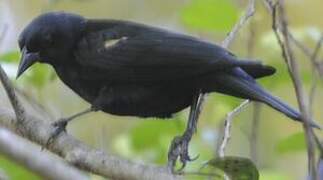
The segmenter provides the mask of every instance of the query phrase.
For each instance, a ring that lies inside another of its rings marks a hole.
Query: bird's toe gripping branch
[[[196,160],[199,157],[197,156],[193,158],[189,157],[188,148],[191,137],[185,135],[185,134],[182,136],[176,136],[172,141],[168,154],[168,168],[171,172],[175,172],[175,167],[177,159],[179,158],[182,164],[182,166],[178,171],[177,169],[178,172],[182,171],[185,167],[187,163],[187,162]]]
[[[52,127],[53,125],[55,129],[54,129],[46,143],[45,147],[47,147],[52,143],[53,143],[58,136],[63,132],[66,132],[66,127],[68,123],[69,119],[61,119],[57,121],[53,123],[52,122]]]
[[[63,132],[66,132],[66,127],[69,122],[77,118],[78,117],[82,116],[91,112],[99,110],[94,107],[92,107],[85,109],[85,110],[75,114],[67,118],[63,118],[51,124],[54,126],[54,129],[46,143],[45,147],[47,147],[52,143],[56,140],[55,139]]]

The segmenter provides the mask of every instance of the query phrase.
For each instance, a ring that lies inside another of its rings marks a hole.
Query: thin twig
[[[248,21],[253,15],[255,12],[255,0],[249,0],[249,1],[245,14],[240,19],[237,24],[236,23],[232,30],[228,35],[225,40],[221,43],[222,47],[227,48],[233,40],[236,35],[239,31]],[[235,114],[241,111],[242,108],[249,104],[249,100],[244,100],[246,101],[242,102],[239,106],[229,113],[228,112],[227,117],[225,120],[225,127],[223,139],[218,149],[217,153],[220,157],[224,156],[226,146],[230,138],[230,134],[231,124],[232,119]]]
[[[323,72],[321,68],[320,67],[320,62],[322,62],[323,60],[319,60],[318,58],[319,52],[321,49],[323,41],[323,34],[320,39],[317,43],[313,51],[298,40],[294,37],[292,33],[289,32],[290,39],[295,45],[297,47],[308,57],[312,65],[312,66],[321,77],[323,76]]]
[[[290,41],[293,42],[295,46],[299,48],[309,59],[312,65],[312,66],[321,77],[323,76],[323,72],[322,65],[319,63],[323,61],[323,59],[319,60],[318,57],[319,52],[322,46],[323,40],[323,33],[321,36],[315,47],[313,53],[312,50],[310,48],[305,45],[295,38],[293,34],[289,31],[286,33],[288,33]],[[273,10],[272,5],[273,7],[273,2],[271,5],[267,2],[266,4],[266,1],[263,1],[268,10],[272,13]],[[280,27],[277,28],[280,30]]]
[[[294,36],[290,31],[289,33],[290,39],[295,45],[297,47],[307,56],[308,56],[313,64],[315,64],[316,58],[312,58],[317,56],[320,49],[322,45],[323,41],[323,34],[322,36],[316,44],[316,45],[313,51],[308,47],[306,46],[294,37]]]
[[[255,0],[249,0],[249,2],[245,13],[244,16],[241,17],[237,24],[235,24],[235,25],[224,41],[221,43],[222,47],[228,48],[232,41],[233,40],[240,29],[247,23],[249,19],[255,12]]]
[[[321,49],[322,49],[323,39],[323,35],[321,35],[321,37],[317,43],[313,51],[295,38],[291,32],[289,32],[290,39],[293,41],[296,46],[297,47],[308,57],[312,65],[313,73],[313,79],[310,90],[309,95],[308,106],[309,115],[312,116],[313,112],[313,107],[314,99],[317,87],[317,83],[318,79],[317,74],[321,77],[323,76],[323,72],[320,65],[320,61],[322,61],[323,60],[318,60],[318,56]],[[323,146],[318,137],[313,133],[314,139],[316,143],[317,144],[321,154],[323,154]]]
[[[306,104],[305,95],[299,75],[299,69],[297,63],[290,45],[289,36],[287,32],[288,32],[288,28],[287,19],[285,13],[284,4],[280,4],[278,7],[281,14],[282,32],[284,40],[283,48],[284,46],[285,48],[286,53],[285,59],[286,57],[286,61],[290,63],[290,70],[294,85],[297,94],[297,98],[300,109],[302,116],[303,122],[303,128],[305,132],[306,136],[307,145],[308,157],[308,161],[309,173],[311,178],[316,179],[317,175],[316,174],[315,150],[313,138],[313,134],[312,129],[310,125],[310,116],[308,110],[308,108]],[[279,1],[282,2],[284,1]]]
[[[237,107],[234,110],[227,114],[227,116],[225,120],[225,125],[224,134],[221,145],[220,146],[218,150],[218,156],[220,157],[224,157],[225,153],[225,149],[227,145],[230,138],[231,130],[232,121],[234,116],[241,112],[250,102],[250,100],[245,100]]]
[[[10,85],[9,79],[6,74],[4,70],[3,70],[1,66],[0,67],[0,79],[7,93],[11,104],[15,112],[17,119],[18,122],[22,122],[24,119],[24,115],[25,111],[21,104],[20,104],[16,95],[15,96],[15,91],[13,87],[11,86]],[[4,37],[6,33],[7,28],[8,29],[6,25],[5,28],[0,36],[0,40],[2,40]]]
[[[312,64],[312,68],[313,70],[317,70],[318,75],[323,75],[323,72],[321,72],[320,67],[318,64],[318,62],[317,57],[322,46],[323,40],[323,36],[322,36],[319,41],[318,41],[312,54],[313,55],[309,55],[309,59],[311,60]],[[315,94],[316,93],[317,81],[318,79],[314,71],[313,72],[313,79],[309,95],[309,103],[308,101],[309,107],[309,113],[310,115],[313,114],[313,106]]]
[[[311,59],[312,65],[312,69],[315,70],[316,70],[317,74],[321,76],[323,75],[323,71],[321,71],[317,58],[318,54],[321,49],[323,41],[323,36],[322,36],[319,41],[318,41],[312,54],[312,55],[309,56],[310,61]],[[309,94],[309,100],[308,104],[309,104],[308,110],[310,115],[314,114],[313,113],[313,107],[314,99],[316,91],[318,81],[318,77],[316,75],[314,71],[313,70],[313,78],[311,88]]]
[[[309,94],[308,107],[309,105],[308,110],[310,115],[314,114],[313,113],[313,109],[314,101],[315,96],[318,83],[318,78],[315,74],[314,72],[313,74],[313,79],[312,81],[310,90]]]
[[[265,0],[268,7],[270,7],[272,15],[272,28],[275,34],[279,44],[282,50],[282,55],[288,68],[289,73],[292,79],[296,93],[298,102],[302,117],[303,123],[303,128],[305,133],[307,145],[309,174],[312,179],[316,179],[315,156],[314,142],[313,135],[313,131],[310,125],[310,117],[306,103],[304,95],[305,94],[300,80],[299,73],[298,65],[295,57],[291,48],[290,41],[290,37],[288,27],[287,18],[285,13],[284,4],[283,0],[274,3],[270,0]]]

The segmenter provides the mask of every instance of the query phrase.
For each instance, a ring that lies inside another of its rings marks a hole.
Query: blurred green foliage
[[[160,164],[165,163],[167,159],[164,156],[168,151],[169,144],[173,138],[172,134],[179,135],[184,131],[186,124],[178,119],[172,119],[171,121],[167,120],[158,120],[152,119],[150,120],[146,120],[139,124],[134,127],[130,132],[130,139],[133,150],[137,153],[144,153],[148,151],[152,151],[155,152],[158,148],[159,153],[155,155],[154,161]]]
[[[11,63],[18,64],[19,62],[20,52],[18,51],[10,51],[12,52],[8,52],[0,55],[0,58],[1,62]]]
[[[182,14],[182,21],[187,27],[192,28],[199,30],[211,31],[220,32],[228,32],[237,21],[239,12],[237,6],[230,0],[193,0],[190,4],[183,9]]]
[[[258,179],[263,180],[291,180],[293,179],[288,176],[288,175],[277,172],[267,171],[260,171],[260,178]]]
[[[0,155],[0,167],[6,174],[10,179],[11,180],[40,180],[40,178],[32,173],[28,170],[18,164],[15,163],[11,161]]]
[[[134,149],[139,151],[141,150],[148,149],[152,147],[161,147],[165,148],[165,144],[161,144],[163,143],[163,139],[164,137],[169,135],[170,134],[179,134],[183,132],[185,128],[185,124],[184,122],[177,119],[178,120],[174,119],[171,121],[167,121],[169,120],[164,121],[158,120],[159,121],[153,120],[146,120],[134,127],[130,132],[132,144]]]
[[[43,87],[46,83],[50,83],[51,81],[55,79],[56,76],[54,74],[51,68],[50,69],[48,65],[40,64],[38,64],[31,68],[29,74],[25,76],[24,83],[28,83],[33,85],[35,87],[39,88]]]
[[[305,138],[304,133],[302,132],[298,132],[300,133],[296,133],[289,136],[284,139],[281,140],[277,145],[277,151],[280,153],[284,153],[297,152],[302,151],[306,149]]]
[[[55,80],[55,76],[53,71],[46,65],[39,64],[35,65],[29,69],[27,71],[25,75],[20,78],[23,79],[21,83],[25,84],[26,85],[32,85],[33,87],[40,88],[44,86],[45,84]],[[20,52],[18,51],[11,51],[0,55],[0,62],[4,62],[13,65],[18,66],[20,57]]]

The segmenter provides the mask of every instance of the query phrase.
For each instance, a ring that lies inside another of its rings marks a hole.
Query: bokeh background
[[[215,43],[221,42],[244,11],[248,0],[73,0],[0,0],[0,32],[6,27],[6,34],[0,45],[0,61],[8,74],[24,96],[32,102],[38,102],[41,106],[30,103],[25,103],[33,113],[39,113],[39,108],[45,108],[54,119],[64,117],[84,109],[90,106],[69,89],[58,79],[50,66],[39,64],[34,66],[19,80],[14,79],[20,55],[18,50],[17,41],[19,33],[35,16],[48,11],[66,11],[76,13],[92,18],[105,18],[130,20],[160,27],[196,36]],[[283,180],[306,179],[307,166],[306,149],[301,125],[293,121],[264,105],[256,104],[251,104],[234,118],[231,138],[225,154],[252,158],[260,171],[261,179],[268,180]],[[134,117],[119,117],[99,112],[86,115],[74,121],[68,125],[68,132],[72,134],[85,143],[133,161],[140,161],[148,163],[165,164],[167,160],[167,153],[169,145],[173,137],[181,134],[184,130],[189,111],[185,110],[168,120],[152,119],[142,119]],[[252,57],[258,59],[277,68],[277,73],[260,81],[262,85],[294,107],[298,107],[293,87],[286,68],[281,56],[281,51],[271,30],[271,19],[262,2],[257,0],[255,17],[239,32],[230,48],[236,55],[243,57]],[[222,136],[223,120],[228,112],[234,109],[242,100],[215,93],[208,96],[199,121],[198,132],[193,138],[190,148],[191,156],[200,155],[198,159],[187,166],[187,171],[197,171],[203,163],[213,158],[216,153],[216,148]],[[320,38],[323,28],[322,0],[286,0],[287,10],[291,30],[297,39],[312,49]],[[12,180],[31,179],[41,179],[35,175],[11,161],[0,155],[0,167]],[[309,60],[301,51],[297,50],[296,55],[300,65],[302,81],[309,93],[313,80],[313,72]],[[318,80],[313,105],[313,116],[323,125],[323,113],[321,108],[323,104],[322,81]],[[0,85],[0,106],[9,106],[6,95]],[[260,125],[254,128],[255,107],[260,116],[256,119]],[[256,129],[257,143],[252,135],[252,129]],[[92,179],[101,179],[94,175]]]

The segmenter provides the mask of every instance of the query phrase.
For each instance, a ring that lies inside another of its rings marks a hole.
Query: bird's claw
[[[67,119],[61,119],[57,121],[53,123],[52,122],[52,127],[53,125],[55,129],[54,130],[51,134],[49,138],[46,143],[46,146],[44,147],[47,147],[54,142],[57,137],[63,132],[66,132],[66,128],[68,121]]]
[[[187,162],[196,160],[199,156],[199,155],[193,158],[190,157],[188,151],[189,140],[191,139],[184,135],[182,136],[176,136],[172,141],[171,146],[168,153],[168,168],[171,172],[175,173],[174,172],[180,173],[185,167],[187,163]],[[176,170],[175,169],[174,170],[178,157],[182,164],[182,165],[180,169]]]

